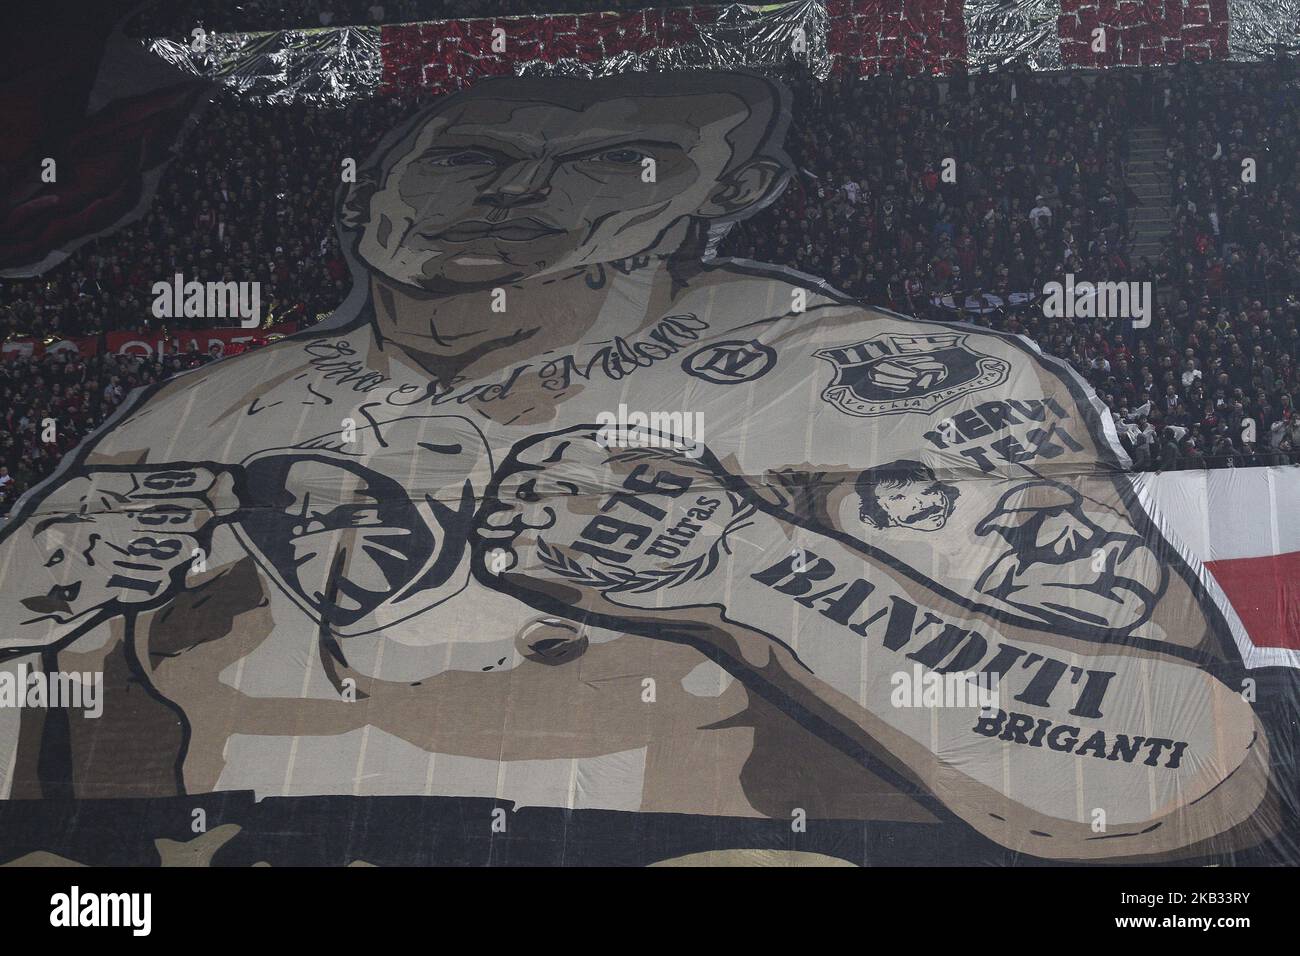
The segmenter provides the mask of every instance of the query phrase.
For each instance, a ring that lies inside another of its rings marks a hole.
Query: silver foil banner
[[[188,43],[165,39],[148,40],[150,51],[184,70],[216,80],[242,95],[273,103],[302,102],[337,102],[372,94],[379,84],[382,67],[379,27],[365,26],[254,33],[208,34],[201,43],[192,38]]]
[[[1051,70],[1063,68],[1057,22],[1061,12],[1061,0],[965,0],[963,7],[967,39],[967,66],[969,71],[996,69],[1021,59],[1032,69]]]
[[[1230,60],[1261,60],[1273,57],[1278,49],[1293,56],[1300,51],[1300,0],[1231,0],[1228,5],[1230,14],[1229,35]]]
[[[793,59],[802,63],[821,80],[831,75],[832,59],[827,48],[828,14],[823,0],[799,0],[779,7],[755,7],[738,4],[717,8],[717,19],[712,21],[693,20],[695,35],[689,43],[668,43],[642,51],[621,51],[608,57],[592,61],[564,57],[553,62],[539,59],[517,64],[515,72],[520,75],[549,75],[592,76],[609,75],[631,70],[660,70],[691,68],[722,68],[775,66]]]

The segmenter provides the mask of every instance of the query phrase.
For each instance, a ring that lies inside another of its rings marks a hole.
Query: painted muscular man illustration
[[[116,796],[251,788],[260,795],[393,793],[494,796],[523,803],[738,816],[817,816],[964,824],[1021,852],[1062,859],[1135,858],[1189,853],[1246,822],[1267,798],[1267,739],[1231,682],[1237,656],[1230,624],[1129,493],[1112,424],[1077,377],[1020,338],[864,309],[797,273],[708,257],[713,239],[776,198],[788,178],[783,90],[748,73],[683,73],[598,80],[495,80],[445,99],[393,132],[340,197],[340,225],[359,283],[334,320],[261,351],[187,375],[142,398],[21,509],[0,542],[6,654],[46,667],[106,670],[110,695],[102,723],[25,720],[10,795]],[[912,667],[997,672],[1004,695],[998,712],[890,708],[889,675]],[[613,448],[593,424],[617,408],[703,414],[696,458],[644,431]],[[124,762],[96,742],[125,737],[152,741]],[[1068,522],[1067,555],[1042,530]]]

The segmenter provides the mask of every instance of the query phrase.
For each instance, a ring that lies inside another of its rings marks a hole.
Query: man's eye
[[[619,165],[639,165],[643,159],[647,158],[645,154],[638,150],[630,148],[616,148],[599,153],[589,158],[599,162],[609,163]]]
[[[474,150],[463,150],[458,152],[431,155],[423,158],[424,164],[441,167],[453,167],[495,165],[495,160],[488,154]]]

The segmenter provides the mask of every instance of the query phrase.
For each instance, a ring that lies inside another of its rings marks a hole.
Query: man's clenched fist
[[[28,536],[43,573],[32,573],[27,580],[39,583],[18,599],[26,612],[21,625],[31,627],[46,622],[62,625],[89,617],[95,612],[147,605],[163,598],[183,583],[187,571],[205,556],[220,507],[230,512],[234,502],[234,479],[230,473],[197,466],[164,466],[96,469],[66,482],[41,504],[37,512],[17,534]]]
[[[902,356],[878,363],[870,367],[868,374],[871,383],[882,389],[902,394],[917,389],[929,389],[939,386],[947,376],[947,368],[942,363],[923,356]]]
[[[497,471],[477,520],[476,573],[492,577],[511,571],[516,579],[560,581],[600,592],[642,593],[684,582],[711,572],[740,511],[748,509],[728,488],[734,481],[707,452],[694,457],[674,447],[653,447],[659,437],[584,426],[531,439],[518,445]]]

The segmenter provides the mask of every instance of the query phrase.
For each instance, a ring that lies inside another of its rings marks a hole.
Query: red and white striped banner
[[[1015,60],[1037,69],[1172,65],[1185,60],[1260,60],[1272,56],[1277,45],[1295,46],[1298,18],[1271,13],[1261,0],[932,0],[797,0],[772,6],[709,5],[617,12],[471,19],[244,34],[216,34],[202,53],[180,40],[157,39],[145,41],[156,54],[190,72],[224,82],[246,95],[281,102],[297,99],[328,101],[375,93],[452,91],[483,77],[550,70],[578,75],[598,69],[776,66],[793,59],[805,63],[818,75],[864,76],[900,69],[912,74],[995,68]]]
[[[1206,567],[1214,585],[1221,590],[1239,620],[1232,622],[1247,666],[1300,666],[1300,509],[1300,467],[1263,467],[1143,474],[1133,477],[1140,493],[1158,515],[1167,536]]]

